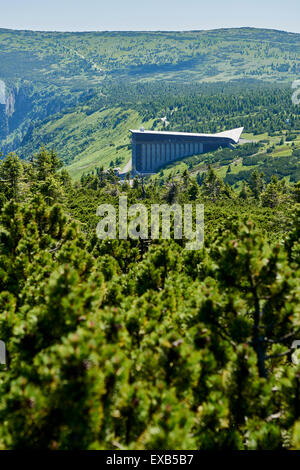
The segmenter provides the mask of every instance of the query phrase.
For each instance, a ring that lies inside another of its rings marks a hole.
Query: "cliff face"
[[[6,88],[5,84],[1,79],[0,82],[0,140],[6,137],[8,129],[7,128],[6,104]]]
[[[32,110],[33,106],[33,102],[28,88],[22,86],[17,89],[13,89],[8,95],[6,101],[6,115],[8,119],[9,133],[13,132],[18,126],[22,124]]]
[[[0,105],[6,104],[5,103],[6,97],[6,86],[4,82],[2,81],[4,80],[0,80]]]
[[[0,79],[0,106],[5,106],[5,112],[6,116],[11,117],[13,114],[15,110],[15,90],[11,91],[9,91],[4,81]]]
[[[18,126],[22,124],[27,117],[32,108],[32,103],[27,90],[21,86],[18,88],[13,87],[9,89],[5,86],[4,82],[0,80],[0,151],[1,147],[6,150],[4,145],[1,146],[1,142],[11,133],[18,128]]]
[[[31,136],[30,131],[34,123],[40,122],[50,115],[58,113],[71,105],[76,106],[80,97],[80,91],[71,95],[62,93],[59,87],[46,89],[42,89],[35,83],[24,80],[11,85],[6,84],[4,96],[2,84],[2,104],[0,104],[0,150],[5,154],[18,148],[23,141],[25,142]]]
[[[8,121],[6,113],[5,104],[0,104],[0,152],[1,150],[1,140],[5,138],[8,134]]]
[[[16,101],[15,95],[12,91],[7,97],[6,95],[5,106],[5,110],[6,116],[10,117],[14,114],[15,108],[15,99]]]
[[[4,81],[0,80],[0,140],[6,138],[9,132],[9,117],[13,115],[15,107],[15,97],[13,92],[7,93],[7,89]]]

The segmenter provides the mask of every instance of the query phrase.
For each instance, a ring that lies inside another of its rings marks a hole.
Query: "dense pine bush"
[[[73,185],[55,155],[42,149],[32,164],[22,163],[12,155],[1,162],[0,275],[0,338],[5,341],[9,355],[8,367],[0,366],[0,449],[265,449],[300,448],[300,366],[291,361],[293,339],[300,339],[300,265],[298,185],[283,186],[275,177],[268,185],[260,174],[253,174],[250,186],[245,185],[243,194],[235,193],[209,169],[200,186],[187,172],[163,183],[135,181],[133,185],[121,184],[113,174],[100,171]],[[171,199],[181,203],[191,201],[205,203],[205,245],[200,251],[186,251],[181,241],[98,240],[95,234],[97,206],[103,201],[117,203],[119,194],[127,194],[130,203],[141,202],[147,205]]]

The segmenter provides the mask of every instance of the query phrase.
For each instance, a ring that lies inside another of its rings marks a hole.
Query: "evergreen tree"
[[[0,163],[0,177],[1,183],[4,187],[4,193],[8,199],[12,198],[14,199],[18,199],[20,191],[21,180],[23,173],[23,166],[18,157],[15,154],[11,153]]]
[[[264,189],[265,185],[264,174],[261,172],[260,174],[258,170],[254,170],[251,174],[250,180],[249,182],[249,186],[252,191],[255,198],[255,199],[259,199],[260,194],[261,194]]]
[[[221,194],[222,190],[224,186],[222,181],[218,178],[213,168],[209,164],[208,170],[203,181],[202,192],[207,196],[213,201],[215,201]]]
[[[280,203],[281,195],[279,184],[277,178],[272,178],[271,182],[267,185],[266,189],[262,192],[260,196],[262,205],[266,207],[274,208],[275,207]]]

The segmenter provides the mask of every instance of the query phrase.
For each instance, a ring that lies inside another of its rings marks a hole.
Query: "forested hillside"
[[[215,85],[178,85],[165,82],[157,82],[132,85],[103,85],[104,97],[93,94],[77,107],[44,119],[41,123],[32,123],[16,152],[27,160],[43,145],[50,149],[57,150],[68,167],[72,177],[78,179],[83,173],[87,173],[102,165],[106,168],[113,166],[124,167],[131,157],[131,145],[129,129],[138,128],[142,125],[149,129],[213,133],[236,127],[245,127],[243,138],[261,143],[262,153],[265,159],[280,165],[280,161],[272,157],[283,157],[290,161],[294,150],[299,148],[299,131],[300,127],[299,106],[294,105],[291,99],[291,89],[284,86],[242,82]],[[284,176],[296,178],[294,161],[292,170],[285,172]],[[234,151],[230,152],[228,162],[234,161]],[[213,161],[210,154],[207,161]],[[240,169],[247,169],[244,164]],[[204,160],[208,157],[202,156]]]
[[[206,31],[176,32],[122,32],[58,33],[0,30],[0,86],[2,98],[0,102],[0,148],[5,153],[16,150],[21,157],[27,159],[44,144],[48,149],[55,148],[70,167],[70,174],[76,178],[102,164],[106,167],[117,160],[119,166],[125,166],[130,157],[128,128],[141,126],[160,128],[161,118],[167,117],[170,129],[208,132],[233,126],[245,126],[247,132],[265,133],[271,131],[299,128],[299,111],[293,107],[290,98],[292,94],[291,85],[293,80],[299,78],[299,57],[300,45],[299,34],[250,28]]]
[[[74,184],[55,153],[42,150],[28,164],[11,155],[1,161],[0,272],[0,338],[6,342],[9,355],[7,368],[0,366],[0,449],[300,449],[300,364],[291,345],[300,335],[300,307],[299,183],[288,185],[274,177],[269,184],[262,174],[254,171],[249,182],[238,192],[233,191],[210,167],[200,183],[185,170],[162,181],[125,180],[122,184],[112,171],[106,172],[102,169]],[[184,240],[99,240],[94,232],[97,222],[96,209],[101,202],[110,202],[118,207],[118,195],[127,195],[130,203],[205,203],[205,241],[203,249],[196,251],[184,250]]]

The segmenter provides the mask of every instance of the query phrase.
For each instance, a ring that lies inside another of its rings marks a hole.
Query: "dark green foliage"
[[[210,167],[200,187],[187,171],[160,184],[136,178],[133,185],[116,183],[115,176],[100,169],[73,186],[65,170],[57,171],[60,165],[56,156],[42,149],[32,164],[21,164],[17,158],[8,157],[3,164],[10,175],[14,168],[22,168],[27,177],[16,184],[23,184],[23,201],[18,200],[18,191],[7,194],[8,187],[3,187],[8,201],[2,209],[0,224],[0,338],[6,342],[9,358],[8,370],[0,370],[0,449],[269,449],[300,448],[299,367],[290,361],[291,342],[300,336],[299,307],[300,303],[299,210],[295,204],[298,185],[286,187],[275,178],[261,193],[262,175],[254,175],[252,190],[245,185],[240,196],[229,190]],[[102,201],[118,205],[118,194],[127,194],[129,203],[142,202],[147,205],[168,200],[183,202],[205,202],[205,245],[200,251],[187,251],[180,240],[98,240],[95,235],[96,208]],[[44,192],[44,182],[50,178],[60,188],[61,204]],[[274,206],[274,193],[280,194]]]

